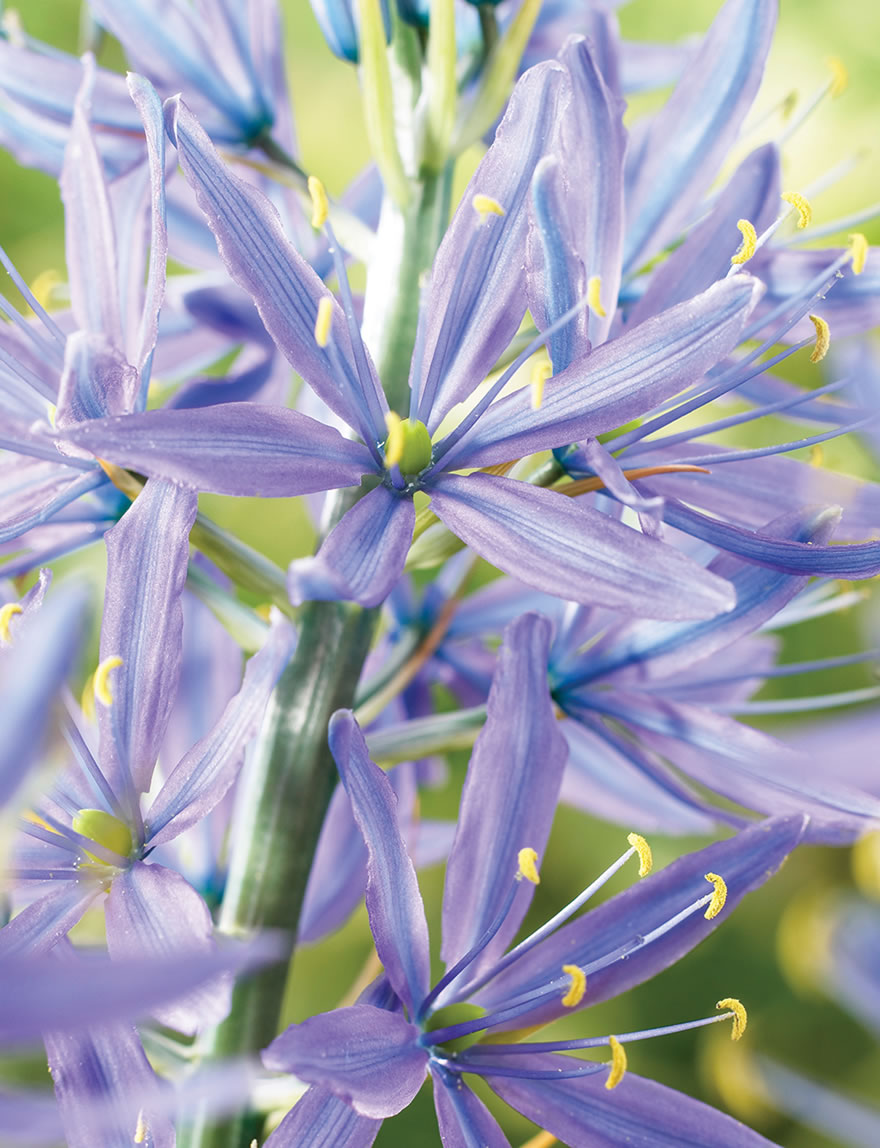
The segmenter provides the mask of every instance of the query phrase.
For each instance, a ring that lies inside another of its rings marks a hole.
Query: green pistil
[[[402,475],[416,475],[430,465],[432,458],[432,444],[430,435],[424,423],[417,420],[391,418],[388,436],[385,443],[385,452],[386,468],[397,464]]]
[[[114,816],[104,811],[96,809],[82,809],[73,817],[72,826],[76,832],[124,858],[131,854],[133,843],[131,831],[126,824]],[[100,864],[105,862],[89,853],[90,858]]]

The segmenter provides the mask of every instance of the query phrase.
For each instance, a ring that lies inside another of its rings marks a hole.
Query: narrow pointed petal
[[[0,497],[0,544],[22,536],[25,532],[52,519],[57,512],[83,495],[105,483],[104,475],[97,471],[83,471],[40,459],[24,459],[8,454],[9,465],[0,469],[3,487]]]
[[[103,890],[88,881],[57,881],[47,894],[26,907],[0,930],[0,959],[42,955],[46,953],[61,941],[79,920]]]
[[[116,242],[108,192],[102,165],[89,125],[90,104],[95,70],[94,59],[89,55],[84,58],[83,79],[75,103],[71,128],[60,183],[65,210],[66,259],[70,281],[71,302],[77,326],[84,331],[105,336],[110,344],[120,348],[123,344],[116,271]]]
[[[317,345],[314,334],[319,299],[331,297],[326,287],[285,236],[276,208],[256,188],[237,177],[220,159],[212,143],[184,103],[177,97],[166,102],[166,125],[177,147],[181,165],[217,240],[219,251],[232,278],[252,297],[266,327],[284,356],[332,410],[354,428],[361,428],[367,407],[355,367],[345,319],[340,307],[334,301],[332,326],[334,343],[338,346],[342,377],[338,375],[330,353]]]
[[[431,1073],[434,1085],[433,1095],[441,1140],[444,1148],[472,1148],[476,1144],[482,1148],[510,1148],[509,1142],[495,1119],[483,1103],[468,1086],[464,1084],[459,1076],[439,1071],[432,1066]]]
[[[880,248],[871,246],[863,274],[853,275],[847,269],[822,301],[820,313],[829,322],[834,338],[863,333],[880,323]],[[839,257],[840,249],[802,250],[775,248],[768,245],[759,252],[754,262],[754,270],[768,286],[759,311],[769,310],[795,295]],[[786,340],[793,341],[814,335],[813,327],[806,316],[787,333]]]
[[[687,67],[670,98],[652,122],[629,199],[624,268],[634,269],[676,237],[716,174],[752,104],[761,80],[776,20],[775,0],[727,0],[709,31],[698,53]]]
[[[559,978],[561,966],[568,962],[589,970],[591,965],[633,945],[706,894],[710,888],[704,877],[709,871],[722,875],[728,888],[727,908],[709,921],[700,909],[655,940],[629,950],[626,956],[588,973],[588,1004],[596,1004],[617,995],[657,974],[688,952],[718,926],[746,893],[765,883],[801,839],[807,820],[803,815],[767,820],[719,843],[683,857],[557,931],[495,979],[479,995],[479,1003],[497,1009],[510,999],[526,992],[542,993],[546,986]],[[561,993],[552,989],[536,998],[531,1008],[519,1014],[508,1026],[517,1029],[565,1015],[568,1011],[561,1003]]]
[[[148,843],[151,847],[171,840],[206,816],[221,800],[235,780],[243,761],[246,747],[257,731],[274,685],[292,655],[296,642],[295,632],[286,621],[277,618],[263,648],[249,661],[240,691],[231,699],[214,728],[191,749],[173,770],[157,796],[146,818],[145,829]]]
[[[214,949],[212,920],[207,906],[199,895],[178,873],[158,865],[137,862],[113,880],[105,907],[108,949],[112,958],[128,959],[149,956],[158,962],[167,958],[186,945],[207,955]],[[189,1035],[220,1020],[228,1013],[232,985],[230,976],[223,975],[172,1002],[155,1008],[152,1013],[160,1022]]]
[[[442,959],[451,967],[474,945],[502,910],[518,871],[518,852],[531,847],[542,858],[553,820],[567,752],[566,742],[559,730],[547,688],[547,666],[551,624],[538,614],[527,614],[507,626],[488,702],[488,718],[476,741],[462,793],[457,832],[447,868],[444,894]],[[467,971],[474,974],[502,954],[515,935],[530,905],[535,885],[522,879],[502,927]]]
[[[377,952],[392,986],[411,1014],[415,1014],[428,989],[429,981],[428,931],[414,867],[406,850],[399,826],[396,797],[386,776],[369,758],[363,736],[350,711],[340,710],[331,718],[328,737],[330,748],[351,801],[353,812],[369,851],[366,897],[367,907]]]
[[[611,1092],[605,1086],[605,1071],[572,1079],[558,1080],[521,1077],[489,1076],[489,1084],[513,1107],[563,1141],[584,1148],[685,1148],[772,1148],[771,1142],[736,1120],[676,1090],[629,1073]],[[572,1069],[572,1059],[559,1055],[516,1057],[516,1067],[540,1071]]]
[[[262,1055],[264,1066],[272,1071],[292,1072],[306,1082],[328,1088],[337,1096],[349,1102],[358,1114],[376,1120],[395,1115],[410,1103],[424,1082],[428,1066],[428,1053],[418,1044],[419,1030],[401,1015],[366,1004],[357,1005],[314,1016],[297,1025],[292,1025],[272,1042]]]
[[[72,442],[114,462],[144,474],[166,478],[216,493],[243,496],[285,497],[358,484],[362,475],[374,468],[366,447],[343,438],[338,431],[295,411],[243,402],[219,404],[195,410],[165,409],[93,421],[69,430],[66,437]]]
[[[415,520],[413,500],[409,495],[401,495],[383,485],[376,488],[356,503],[333,529],[314,557],[295,560],[288,570],[288,591],[295,606],[309,600],[352,600],[370,608],[383,602],[401,577],[412,538]]]
[[[521,260],[528,226],[529,185],[536,163],[552,146],[561,109],[571,95],[566,73],[556,62],[546,61],[527,73],[517,84],[494,142],[474,175],[439,248],[433,269],[425,342],[423,380],[411,379],[412,386],[421,385],[421,417],[432,432],[450,408],[471,393],[493,366],[517,330],[527,305]],[[503,216],[491,215],[481,221],[473,204],[474,195],[490,196],[503,210]]]
[[[138,387],[138,373],[125,359],[122,353],[102,335],[78,330],[67,337],[65,348],[65,363],[61,380],[57,408],[56,425],[61,431],[83,421],[126,413],[134,403]]]
[[[539,590],[588,605],[603,605],[652,617],[681,619],[712,616],[733,606],[733,588],[671,547],[617,522],[602,513],[548,490],[505,478],[476,474],[467,476],[445,475],[432,492],[432,507],[449,529],[495,566]]]
[[[511,460],[541,450],[561,446],[619,428],[698,380],[737,345],[746,322],[763,289],[760,282],[745,273],[716,284],[692,300],[678,304],[598,348],[546,382],[541,407],[534,411],[529,387],[493,403],[443,461],[445,466],[483,466]]]
[[[265,1142],[265,1148],[299,1148],[307,1143],[311,1148],[371,1148],[383,1122],[358,1115],[350,1104],[336,1096],[328,1088],[313,1086],[302,1097]]]
[[[101,660],[118,655],[123,664],[112,672],[112,705],[98,703],[102,767],[120,797],[133,785],[138,792],[147,792],[168,721],[179,674],[182,639],[182,614],[180,600],[186,577],[189,552],[189,533],[198,507],[195,491],[170,482],[151,479],[118,524],[106,534],[108,569],[100,652]]]

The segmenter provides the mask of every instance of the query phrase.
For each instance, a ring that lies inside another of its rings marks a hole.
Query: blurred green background
[[[618,1000],[560,1023],[553,1030],[570,1036],[622,1031],[709,1015],[716,1000],[733,994],[749,1007],[750,1029],[741,1046],[730,1046],[727,1025],[629,1047],[630,1068],[739,1114],[785,1148],[820,1148],[839,1143],[809,1131],[764,1107],[740,1080],[753,1052],[763,1051],[846,1093],[877,1102],[880,1051],[865,1029],[830,1001],[817,985],[789,979],[776,957],[778,927],[795,897],[837,898],[852,888],[848,850],[802,849],[770,885],[752,896],[697,952],[650,983]],[[804,100],[827,79],[829,54],[841,57],[850,73],[850,87],[838,100],[825,101],[787,146],[786,186],[799,189],[850,157],[861,157],[850,175],[814,200],[814,218],[818,224],[855,210],[878,198],[880,163],[875,148],[880,90],[877,65],[880,7],[855,0],[783,0],[777,38],[754,120],[795,89]],[[354,73],[326,50],[306,0],[281,0],[286,14],[286,48],[304,168],[321,175],[331,192],[339,192],[369,158]],[[0,240],[28,280],[49,267],[63,268],[63,219],[56,183],[0,154]],[[625,833],[561,808],[529,921],[534,925],[551,915],[623,850]],[[289,1021],[336,1005],[355,980],[372,947],[363,910],[338,935],[298,956],[287,1008]],[[250,503],[206,499],[212,513],[283,564],[309,549],[310,538],[293,504],[274,501],[256,511]],[[633,39],[670,40],[704,31],[719,7],[717,0],[636,0],[619,11],[623,33]],[[850,613],[805,628],[786,639],[783,661],[846,652],[859,645],[866,615]],[[78,0],[26,0],[20,13],[28,33],[76,52],[80,18]],[[427,1088],[410,1110],[383,1126],[377,1145],[440,1145]],[[453,783],[444,792],[425,795],[424,815],[454,817],[466,757],[453,762]],[[850,443],[829,444],[825,460],[842,470],[865,471],[866,456]],[[439,911],[443,873],[434,870],[423,881],[435,943],[439,943]],[[703,841],[652,839],[658,866]],[[521,1144],[533,1130],[528,1122],[508,1113],[502,1118],[512,1144]],[[834,679],[835,689],[868,684],[870,672],[858,667]],[[808,931],[790,933],[802,955],[816,956],[817,939]],[[814,678],[789,684],[789,690],[813,693],[827,687]],[[111,43],[101,51],[105,65],[123,67],[121,52]],[[607,888],[611,894],[634,880],[634,863]],[[880,242],[880,223],[862,228],[874,242]],[[466,156],[461,170],[473,165],[474,156]],[[768,138],[766,125],[753,140]]]

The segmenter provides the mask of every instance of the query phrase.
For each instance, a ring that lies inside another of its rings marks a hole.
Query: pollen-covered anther
[[[0,640],[5,644],[11,644],[11,640],[10,623],[12,618],[23,613],[22,607],[17,603],[8,603],[0,608]]]
[[[94,675],[94,693],[97,700],[107,707],[113,704],[113,695],[109,687],[109,675],[112,670],[123,665],[123,659],[117,655],[110,655],[99,663]]]
[[[741,219],[737,221],[737,226],[742,236],[742,241],[738,250],[731,258],[731,264],[742,265],[752,258],[756,250],[757,244],[757,233],[753,224],[748,219]]]
[[[563,965],[562,970],[570,979],[570,984],[561,1001],[562,1005],[567,1008],[573,1008],[580,1004],[585,994],[587,982],[583,969],[575,965]]]
[[[800,192],[788,191],[781,194],[781,198],[795,208],[799,216],[797,224],[797,229],[803,229],[807,227],[811,221],[812,217],[812,209],[808,200]]]
[[[866,236],[861,233],[854,233],[849,236],[851,259],[851,267],[854,274],[858,275],[862,273],[864,269],[868,252],[868,244]]]
[[[593,276],[589,278],[587,286],[587,300],[589,308],[600,318],[606,317],[606,312],[601,303],[601,277],[597,276]]]
[[[472,198],[472,205],[474,209],[480,217],[481,222],[485,222],[490,215],[503,216],[506,214],[504,208],[493,198],[482,193],[475,193]]]
[[[538,410],[542,405],[545,383],[552,376],[553,370],[552,363],[545,359],[534,364],[531,374],[531,405],[533,410]]]
[[[724,907],[727,897],[727,886],[725,880],[719,875],[712,872],[705,874],[705,879],[714,885],[714,890],[704,915],[705,919],[710,920],[714,919],[721,911]]]
[[[325,348],[329,343],[333,313],[333,300],[326,295],[321,297],[318,304],[314,330],[314,337],[318,347]]]
[[[815,328],[816,334],[816,340],[815,345],[810,357],[810,363],[819,363],[826,355],[830,346],[830,329],[826,320],[815,314],[810,314],[809,318],[812,322]]]
[[[842,60],[836,56],[832,56],[827,59],[827,65],[831,73],[830,94],[832,98],[837,98],[845,91],[849,83],[849,74],[847,69]]]
[[[519,850],[517,855],[518,865],[517,880],[525,879],[536,885],[540,884],[540,879],[537,867],[538,853],[529,846]]]
[[[624,1047],[615,1036],[609,1036],[609,1045],[612,1056],[610,1072],[604,1084],[607,1090],[613,1090],[622,1080],[627,1070],[627,1059]]]
[[[309,176],[307,183],[308,191],[311,199],[312,209],[311,226],[316,229],[323,227],[327,220],[329,209],[328,197],[322,181],[317,176]]]
[[[731,1040],[738,1041],[746,1030],[748,1020],[746,1010],[742,1003],[736,998],[725,998],[716,1003],[716,1009],[727,1011],[732,1016],[733,1024],[731,1034]]]
[[[651,847],[645,838],[640,835],[633,832],[628,835],[627,839],[629,844],[636,852],[639,858],[639,877],[643,877],[649,874],[653,866],[653,859]]]

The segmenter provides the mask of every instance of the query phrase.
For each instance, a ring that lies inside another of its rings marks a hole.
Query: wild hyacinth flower
[[[801,837],[803,817],[766,822],[734,838],[676,862],[660,874],[568,925],[562,925],[629,857],[639,854],[642,873],[649,867],[647,843],[633,833],[630,849],[567,908],[505,955],[532,899],[535,860],[548,838],[566,752],[548,699],[524,708],[522,697],[533,697],[550,634],[546,620],[527,614],[512,625],[489,700],[489,720],[474,748],[447,873],[443,912],[445,976],[431,989],[428,976],[428,934],[415,874],[398,827],[394,797],[385,777],[369,759],[363,738],[351,715],[341,710],[331,722],[330,743],[370,854],[367,906],[384,976],[358,1005],[310,1018],[278,1037],[263,1056],[268,1068],[293,1072],[315,1086],[272,1136],[271,1145],[370,1145],[382,1119],[406,1107],[430,1072],[442,1138],[448,1144],[507,1144],[498,1124],[464,1082],[463,1075],[478,1074],[515,1107],[568,1143],[605,1145],[630,1142],[639,1135],[654,1144],[679,1144],[685,1131],[696,1145],[759,1145],[767,1142],[727,1117],[651,1083],[624,1075],[626,1035],[534,1044],[494,1043],[564,1015],[585,1002],[602,1001],[645,979],[682,955],[714,928],[726,892],[728,906],[763,881]],[[607,1045],[614,1054],[611,1068],[558,1053]],[[439,1010],[468,1001],[479,1006],[476,1018],[457,1023]],[[491,1033],[491,1041],[452,1051],[449,1041]],[[723,1016],[745,1018],[740,1003],[725,999]],[[690,1026],[627,1034],[632,1040]],[[340,1100],[355,1110],[345,1117]]]
[[[700,375],[736,344],[759,288],[745,276],[718,286],[617,341],[609,361],[580,360],[556,380],[556,399],[511,428],[494,418],[494,399],[512,373],[507,371],[462,422],[446,434],[437,430],[446,414],[492,366],[518,327],[526,302],[515,269],[526,237],[528,185],[560,107],[569,99],[567,71],[557,65],[544,65],[521,80],[495,143],[480,167],[440,249],[413,366],[410,419],[386,423],[387,405],[360,337],[346,290],[341,310],[285,239],[264,202],[220,163],[208,141],[182,103],[169,106],[169,123],[186,173],[194,184],[233,276],[250,292],[279,347],[323,400],[363,438],[354,443],[298,413],[222,405],[205,412],[154,412],[105,420],[68,431],[69,440],[123,465],[224,493],[286,495],[355,484],[366,474],[380,481],[343,519],[314,559],[292,567],[292,597],[353,598],[365,605],[381,601],[398,580],[414,529],[414,493],[427,492],[439,517],[483,557],[544,590],[669,617],[712,614],[731,605],[727,588],[680,554],[552,492],[496,475],[455,473],[463,468],[506,461],[520,453],[525,430],[530,451],[557,444],[617,415],[609,374],[627,382],[629,408],[650,407],[663,394]]]

